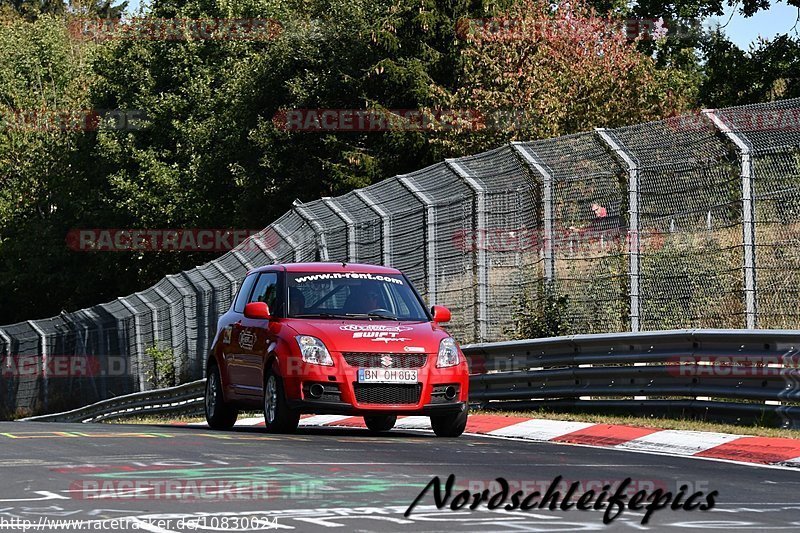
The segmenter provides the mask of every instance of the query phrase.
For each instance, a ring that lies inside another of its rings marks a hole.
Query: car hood
[[[330,351],[343,352],[415,353],[437,353],[441,339],[449,336],[444,330],[430,322],[402,322],[378,320],[372,320],[290,319],[286,321],[298,334],[314,336],[323,341]]]

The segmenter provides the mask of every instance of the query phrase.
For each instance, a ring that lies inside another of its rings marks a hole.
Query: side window
[[[278,277],[277,273],[270,272],[268,273],[262,273],[259,278],[251,297],[248,301],[253,302],[266,302],[271,311],[275,309],[278,291],[278,284],[277,286]]]
[[[247,302],[247,299],[258,275],[257,273],[252,273],[246,277],[239,290],[234,305],[234,312],[242,313]]]

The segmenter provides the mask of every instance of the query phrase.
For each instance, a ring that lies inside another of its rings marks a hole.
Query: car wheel
[[[266,376],[264,390],[264,406],[265,426],[267,431],[271,433],[287,433],[294,432],[297,428],[300,416],[298,412],[289,408],[287,403],[282,379],[274,370],[270,370]]]
[[[468,416],[468,412],[466,409],[460,412],[441,416],[431,416],[431,425],[437,437],[458,437],[463,433],[466,427]]]
[[[209,368],[206,384],[205,395],[205,414],[207,422],[210,428],[223,430],[232,428],[236,421],[238,415],[238,411],[225,403],[223,395],[222,383],[219,370],[216,364],[212,364]]]
[[[387,431],[393,428],[396,422],[397,418],[395,415],[378,415],[374,416],[365,416],[364,419],[366,425],[369,430],[373,432],[380,432]]]

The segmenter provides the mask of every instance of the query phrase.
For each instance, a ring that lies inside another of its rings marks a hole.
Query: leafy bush
[[[145,349],[145,354],[150,363],[150,367],[146,372],[146,377],[153,387],[157,389],[179,385],[184,380],[185,376],[186,362],[185,357],[178,358],[171,349],[161,349],[156,346],[152,346]]]
[[[536,284],[532,290],[524,290],[514,299],[515,307],[512,317],[512,328],[506,328],[505,334],[517,339],[527,339],[568,335],[571,329],[568,317],[569,298],[565,294],[560,294],[554,284]]]

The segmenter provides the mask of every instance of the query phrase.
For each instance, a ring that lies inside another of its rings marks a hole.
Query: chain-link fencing
[[[462,342],[500,341],[515,336],[514,320],[520,318],[567,334],[691,328],[800,328],[800,192],[800,99],[698,113],[645,124],[509,145],[481,154],[446,161],[333,198],[295,204],[290,211],[231,252],[194,269],[167,277],[143,292],[56,317],[0,327],[1,418],[73,408],[116,395],[151,389],[163,360],[172,365],[176,383],[201,378],[218,317],[229,308],[244,274],[253,267],[278,262],[339,261],[383,264],[404,270],[428,303],[446,305],[454,312],[450,330]],[[66,371],[58,365],[78,365]]]

